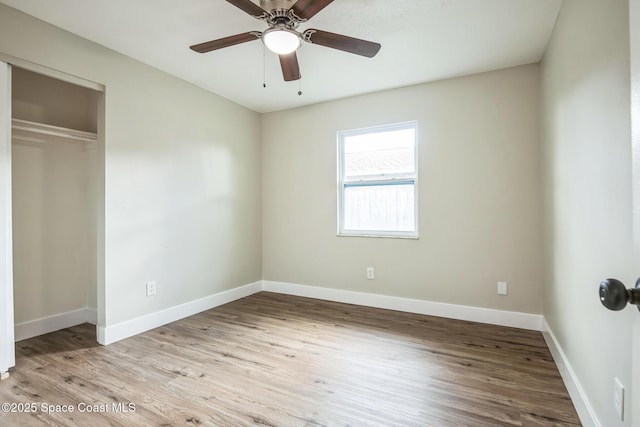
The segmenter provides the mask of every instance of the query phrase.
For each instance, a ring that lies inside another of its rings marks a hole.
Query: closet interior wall
[[[97,207],[97,192],[96,179],[97,157],[96,142],[90,138],[97,132],[97,118],[98,92],[14,67],[12,79],[12,116],[14,125],[12,135],[13,250],[14,262],[14,301],[16,332],[16,340],[28,338],[57,323],[65,327],[64,323],[70,319],[95,323],[97,301],[97,257],[96,253]],[[65,128],[81,132],[65,132]]]

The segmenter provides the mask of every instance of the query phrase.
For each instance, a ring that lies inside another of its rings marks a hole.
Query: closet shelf
[[[33,143],[47,143],[60,141],[65,142],[72,142],[84,144],[96,143],[98,136],[94,133],[61,127],[14,118],[12,121],[12,138],[18,141]]]

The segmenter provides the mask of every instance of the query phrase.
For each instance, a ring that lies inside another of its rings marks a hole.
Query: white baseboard
[[[541,330],[542,316],[538,315],[434,302],[375,294],[271,281],[256,282],[152,313],[107,327],[98,327],[98,342],[107,345],[172,322],[262,291],[266,291],[380,308],[470,321],[535,330]]]
[[[519,328],[540,331],[543,319],[541,315],[474,307],[384,295],[327,288],[271,281],[263,281],[262,289],[266,291],[352,304],[427,315]]]
[[[260,281],[235,288],[139,317],[107,327],[98,327],[98,342],[105,345],[230,302],[264,290],[265,291],[359,305],[462,320],[533,330],[543,330],[543,317],[539,315],[428,301],[377,294],[271,281]],[[29,338],[84,323],[97,324],[97,310],[93,308],[86,308],[15,325],[16,341]]]
[[[603,427],[598,419],[595,411],[589,401],[579,380],[554,334],[544,319],[542,331],[543,336],[549,348],[573,403],[583,426],[586,427]]]
[[[193,315],[256,293],[262,291],[262,281],[253,283],[235,288],[192,301],[139,317],[107,327],[98,327],[98,341],[100,344],[107,345],[115,342]]]
[[[19,341],[70,327],[85,323],[89,323],[96,324],[97,314],[96,309],[88,308],[84,308],[63,313],[29,321],[15,324],[15,341]]]

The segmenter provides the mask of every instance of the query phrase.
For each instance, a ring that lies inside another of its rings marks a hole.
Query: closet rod
[[[89,143],[97,141],[97,135],[94,133],[45,124],[14,118],[12,121],[12,130],[15,136],[17,137],[29,135],[44,135],[56,137],[79,142]]]

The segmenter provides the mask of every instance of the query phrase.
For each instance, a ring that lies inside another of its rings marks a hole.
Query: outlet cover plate
[[[624,422],[624,406],[625,390],[623,385],[618,378],[614,378],[614,406],[620,420]]]
[[[370,280],[374,280],[375,278],[375,272],[373,267],[367,267],[366,271],[367,275],[367,279]]]
[[[497,285],[497,291],[498,295],[507,295],[508,291],[507,284],[507,282],[498,282]]]
[[[156,294],[156,282],[154,281],[150,281],[146,282],[146,295],[147,297],[152,296]]]

